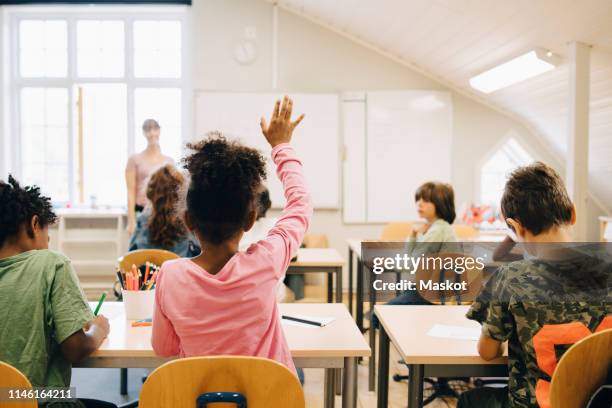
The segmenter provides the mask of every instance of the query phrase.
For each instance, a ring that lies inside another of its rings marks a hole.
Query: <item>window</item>
[[[481,169],[481,177],[480,196],[481,204],[491,205],[495,208],[499,207],[505,184],[509,174],[518,167],[530,164],[534,160],[514,138],[509,138],[485,163]]]
[[[190,92],[185,60],[186,8],[97,7],[95,12],[89,8],[76,6],[38,13],[36,8],[10,10],[10,30],[14,32],[11,53],[17,63],[10,65],[18,121],[12,123],[16,156],[12,171],[25,183],[38,183],[56,204],[88,205],[93,200],[99,205],[125,206],[126,202],[123,173],[129,155],[144,149],[146,141],[142,135],[141,126],[144,119],[153,118],[159,122],[162,130],[161,143],[163,152],[178,161],[182,154],[184,132],[189,119],[184,106]]]
[[[53,78],[66,77],[67,73],[68,59],[67,22],[63,20],[21,20],[19,27],[19,54],[20,76],[28,78],[40,77]]]
[[[123,76],[125,67],[124,54],[125,39],[124,32],[124,21],[117,21],[81,20],[77,22],[77,72],[80,77],[91,78],[119,78]]]
[[[69,185],[68,150],[64,147],[68,146],[68,96],[66,88],[22,88],[21,93],[21,134],[23,178],[28,181],[42,186],[46,192],[53,192],[54,199],[61,201],[67,201],[69,197]]]

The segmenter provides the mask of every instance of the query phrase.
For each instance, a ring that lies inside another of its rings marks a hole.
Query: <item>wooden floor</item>
[[[389,399],[389,408],[405,408],[407,405],[407,382],[395,382],[390,378],[395,373],[407,374],[406,367],[397,363],[398,355],[392,348],[390,362]],[[313,369],[305,369],[305,383],[304,388],[307,408],[323,408],[323,370]],[[377,393],[368,391],[368,368],[366,359],[358,368],[358,407],[363,408],[375,408],[377,400]],[[427,408],[454,408],[456,404],[455,398],[446,400],[436,400],[427,406]],[[341,407],[341,397],[336,397],[336,407]]]

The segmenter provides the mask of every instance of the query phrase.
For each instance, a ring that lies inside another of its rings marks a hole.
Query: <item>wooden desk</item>
[[[478,323],[465,318],[468,306],[394,306],[376,305],[375,312],[380,321],[378,380],[378,408],[388,407],[389,342],[391,341],[408,367],[409,371],[409,395],[408,408],[422,407],[424,377],[465,377],[480,376],[499,377],[508,375],[507,357],[501,357],[489,362],[482,359],[477,353],[477,341],[432,337],[427,334],[434,324],[439,324],[466,327],[480,327]]]
[[[349,301],[353,301],[350,293],[352,286],[353,257],[355,257],[357,266],[356,299],[355,321],[357,326],[362,333],[364,332],[364,319],[363,306],[365,301],[364,296],[364,285],[368,285],[368,296],[369,310],[372,311],[377,301],[377,291],[372,289],[372,274],[367,266],[362,261],[361,246],[363,242],[384,242],[380,240],[367,240],[349,239],[347,241],[349,248]],[[377,357],[374,353],[368,361],[368,391],[375,391],[376,375],[376,363]],[[376,336],[375,330],[370,330],[368,336],[371,349],[375,350]],[[501,262],[495,262],[491,260],[485,264],[487,268],[496,268],[505,263]],[[493,242],[491,241],[482,241],[472,240],[472,242]],[[393,271],[386,271],[383,273],[396,273]]]
[[[323,272],[327,274],[327,300],[330,304],[333,300],[333,276],[336,275],[336,303],[342,303],[342,269],[344,265],[344,260],[337,250],[330,248],[299,248],[297,256],[297,260],[290,263],[286,274],[322,273]]]
[[[355,325],[345,306],[341,304],[279,304],[280,313],[332,317],[336,320],[324,328],[297,326],[283,323],[284,332],[296,366],[304,368],[325,368],[325,407],[333,407],[334,397],[334,369],[342,368],[344,373],[342,387],[343,407],[356,407],[357,395],[357,358],[371,355],[370,349]],[[131,321],[126,320],[122,302],[104,302],[100,313],[109,319],[111,327],[109,336],[98,350],[74,367],[97,368],[154,368],[172,359],[157,356],[151,346],[151,327],[131,327]],[[95,308],[95,302],[90,302],[91,306]]]

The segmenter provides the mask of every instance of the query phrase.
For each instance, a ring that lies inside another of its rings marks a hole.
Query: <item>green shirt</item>
[[[460,252],[460,248],[457,244],[457,239],[453,227],[446,221],[442,219],[436,219],[431,225],[425,234],[420,234],[415,238],[409,236],[406,252],[414,256],[422,254],[433,254],[445,252],[447,253],[456,252]]]
[[[71,377],[71,365],[63,356],[60,345],[63,341],[83,327],[85,323],[93,319],[93,314],[79,285],[78,280],[68,258],[58,253],[47,250],[33,250],[0,260],[0,360],[4,361],[20,370],[35,387],[66,387],[70,385]]]

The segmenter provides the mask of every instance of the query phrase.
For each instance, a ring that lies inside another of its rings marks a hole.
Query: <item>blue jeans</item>
[[[430,303],[420,296],[418,292],[414,290],[410,290],[403,293],[387,302],[386,305],[432,305]],[[379,327],[379,321],[376,315],[371,310],[371,322],[373,328],[378,329]]]

